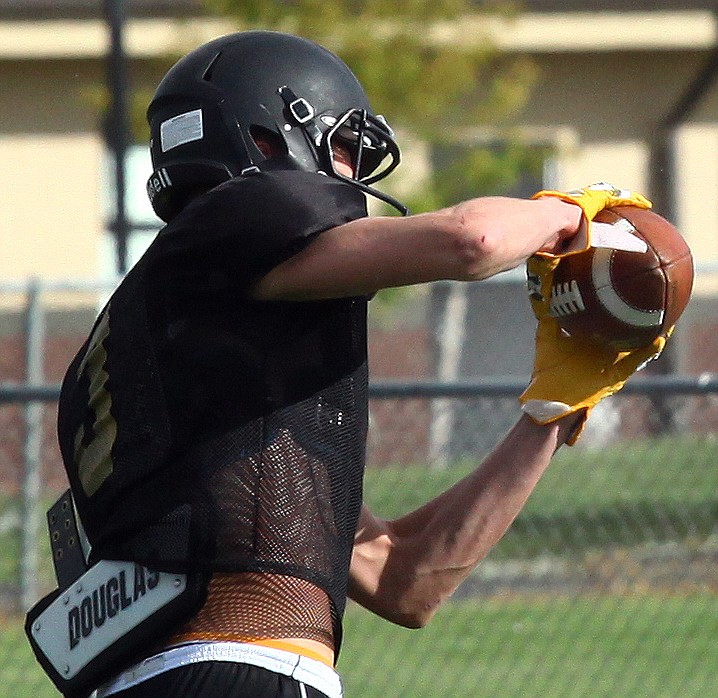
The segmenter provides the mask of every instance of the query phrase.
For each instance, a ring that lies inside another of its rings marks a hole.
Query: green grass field
[[[631,504],[646,500],[684,505],[698,503],[716,496],[718,484],[718,438],[683,437],[679,439],[627,442],[611,449],[590,450],[579,447],[564,448],[559,452],[526,506],[524,513],[545,515],[564,514],[568,511],[587,511],[618,504]],[[439,471],[427,470],[425,466],[373,469],[367,472],[365,498],[371,507],[390,517],[407,511],[449,486],[472,467],[472,462]]]
[[[614,593],[565,593],[524,596],[517,594],[455,600],[444,606],[427,629],[412,631],[393,626],[350,604],[347,612],[345,642],[339,665],[345,680],[347,698],[485,698],[583,698],[679,698],[716,696],[715,669],[718,664],[718,588],[708,583],[657,588],[640,584],[640,570],[633,570],[639,581]],[[698,547],[712,552],[718,519],[718,442],[708,439],[684,439],[626,445],[608,452],[567,449],[561,452],[510,532],[490,556],[497,563],[515,558],[562,554],[579,558],[606,549],[623,553],[657,544],[686,551],[673,565],[688,564]],[[463,474],[465,466],[437,473],[416,467],[368,472],[365,494],[368,503],[384,517],[403,513],[445,488]],[[58,696],[35,663],[22,632],[19,618],[0,619],[0,682],[8,696],[42,698]],[[13,537],[0,538],[0,573],[11,577],[16,566]],[[680,574],[681,569],[666,569],[666,574]]]
[[[464,601],[447,605],[425,630],[415,631],[395,628],[357,608],[350,608],[347,617],[346,641],[339,665],[344,678],[348,698],[441,697],[506,698],[562,697],[623,698],[679,698],[716,696],[715,669],[718,664],[718,596],[701,595],[689,598],[664,597],[546,599],[541,601]]]
[[[531,697],[656,698],[706,698],[715,694],[715,669],[718,664],[718,595],[688,597],[663,597],[548,599],[541,601],[463,601],[446,605],[428,628],[416,632],[395,627],[354,606],[349,608],[346,620],[346,635],[339,668],[344,678],[347,698],[464,698],[527,698]],[[51,698],[59,695],[39,669],[26,646],[19,621],[0,624],[0,680],[12,698]]]
[[[568,551],[612,544],[631,545],[647,541],[709,535],[718,520],[718,439],[689,437],[640,442],[628,442],[616,448],[592,451],[576,447],[562,449],[532,495],[518,520],[494,551],[493,557],[525,556],[545,552],[564,553]],[[474,465],[463,464],[443,471],[429,471],[421,466],[370,470],[366,477],[365,499],[371,508],[382,516],[391,518],[411,510],[452,484]]]

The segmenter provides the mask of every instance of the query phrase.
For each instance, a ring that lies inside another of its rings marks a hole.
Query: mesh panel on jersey
[[[152,515],[167,493],[171,501],[188,503],[164,515],[160,521],[143,526],[142,531],[132,542],[134,553],[149,564],[172,565],[175,560],[190,559],[193,566],[221,572],[266,572],[307,582],[322,589],[330,597],[334,636],[338,642],[346,597],[346,586],[356,521],[361,504],[366,414],[362,394],[367,383],[358,376],[353,376],[289,407],[269,414],[193,448],[172,471],[173,475],[155,489],[155,503],[141,498],[149,488],[127,503],[135,517]],[[301,621],[300,626],[309,627],[312,623]]]
[[[211,579],[206,603],[196,616],[169,638],[169,643],[198,640],[252,641],[266,639],[299,638],[315,640],[333,649],[332,613],[327,595],[316,586],[304,580],[283,575],[252,573],[218,574]]]
[[[303,579],[323,589],[331,600],[335,642],[339,642],[354,532],[361,504],[367,420],[366,390],[367,378],[363,352],[358,349],[365,339],[360,328],[351,327],[334,337],[316,338],[290,367],[272,359],[266,370],[266,408],[258,416],[218,419],[216,429],[193,434],[175,430],[174,437],[183,446],[150,472],[135,468],[128,460],[118,463],[106,490],[91,501],[97,518],[96,555],[113,559],[133,559],[153,568],[175,570],[196,569],[217,572],[268,572]],[[320,381],[315,374],[340,343],[343,354],[355,356],[353,369]]]

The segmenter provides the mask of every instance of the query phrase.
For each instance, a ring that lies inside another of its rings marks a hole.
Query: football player
[[[591,219],[585,193],[543,195],[531,200],[488,196],[422,215],[368,216],[367,196],[376,197],[406,214],[402,204],[373,186],[399,164],[399,149],[387,121],[373,111],[357,78],[338,57],[310,41],[283,33],[250,31],[217,38],[184,56],[162,80],[148,110],[154,171],[147,186],[154,209],[167,224],[118,287],[65,376],[59,410],[59,439],[77,510],[92,548],[90,560],[129,560],[152,569],[200,576],[200,602],[173,622],[164,618],[150,641],[121,640],[128,650],[108,668],[96,697],[341,697],[341,682],[334,669],[342,638],[342,618],[348,597],[391,622],[414,628],[423,627],[511,525],[558,448],[580,430],[594,393],[570,401],[540,384],[523,401],[527,411],[473,473],[421,508],[391,522],[376,517],[361,503],[367,429],[367,304],[379,289],[442,280],[475,281],[521,265],[538,252],[552,259]],[[601,190],[597,210],[615,201],[615,194]],[[551,271],[540,271],[537,289]]]

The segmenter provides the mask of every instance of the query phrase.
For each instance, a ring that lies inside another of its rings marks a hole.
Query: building
[[[502,50],[530,56],[540,68],[540,79],[522,118],[522,129],[538,142],[552,144],[555,154],[547,165],[544,185],[565,189],[603,179],[647,193],[686,235],[694,251],[698,272],[695,295],[672,345],[669,370],[692,374],[717,371],[718,281],[718,14],[710,0],[640,0],[619,3],[613,0],[525,0],[521,14],[486,27]],[[0,356],[0,382],[26,379],[20,335],[24,289],[29,279],[41,279],[50,309],[48,332],[57,349],[50,347],[42,379],[57,382],[70,347],[86,329],[93,305],[53,290],[52,285],[68,281],[112,284],[116,276],[116,253],[109,225],[113,209],[113,167],[102,129],[101,88],[106,79],[110,37],[102,3],[85,0],[0,0],[0,337],[6,349]],[[235,28],[226,20],[208,16],[194,0],[127,0],[125,40],[132,89],[149,93],[173,58],[203,41]],[[450,361],[438,342],[429,358],[418,361],[408,374],[429,370],[449,378],[465,375],[526,374],[530,337],[513,337],[509,345],[526,349],[515,356],[491,351]],[[142,147],[128,154],[128,216],[138,225],[129,253],[135,258],[159,224],[144,196],[144,183],[150,171],[146,151]],[[460,44],[475,40],[479,28],[470,17],[435,28],[435,39]],[[417,333],[431,347],[422,314],[401,313],[410,320],[393,318],[375,333],[384,340],[387,326]],[[465,339],[480,326],[483,338],[492,337],[503,323],[501,317],[482,316],[467,320]],[[493,294],[496,304],[515,300],[516,276],[505,285],[472,292]],[[390,351],[376,360],[376,375],[391,375],[409,364],[392,359]],[[420,167],[421,153],[406,153],[408,167]],[[83,312],[68,312],[69,304]]]

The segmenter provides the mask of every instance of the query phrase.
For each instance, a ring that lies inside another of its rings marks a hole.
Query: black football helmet
[[[311,41],[275,31],[246,31],[220,37],[192,51],[176,63],[160,82],[147,112],[151,132],[150,149],[154,171],[147,184],[148,194],[157,215],[167,222],[195,196],[231,178],[268,168],[293,169],[318,172],[343,180],[407,213],[404,205],[370,186],[390,173],[399,164],[400,154],[392,131],[382,116],[374,114],[364,91],[354,74],[337,56]],[[336,171],[333,152],[339,142],[351,150],[354,174],[350,178]],[[255,140],[258,134],[268,136],[280,145],[280,156],[265,157]]]

